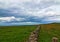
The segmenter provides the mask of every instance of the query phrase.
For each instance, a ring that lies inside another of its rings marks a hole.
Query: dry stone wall
[[[32,32],[31,33],[27,42],[38,42],[39,33],[40,29],[40,26],[39,26],[36,28],[37,29]]]

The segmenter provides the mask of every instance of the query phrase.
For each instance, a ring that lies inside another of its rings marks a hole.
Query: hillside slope
[[[55,37],[57,37],[59,39],[58,42],[60,42],[60,27],[60,23],[52,23],[50,24],[44,24],[40,25],[41,27],[40,31],[39,42],[52,42],[52,38]]]

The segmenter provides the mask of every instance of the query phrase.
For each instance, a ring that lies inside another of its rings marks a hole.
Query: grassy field
[[[0,42],[25,42],[28,38],[28,37],[33,30],[36,30],[34,29],[38,26],[7,26],[1,27],[0,25]]]
[[[31,32],[37,28],[37,26],[3,26],[5,27],[1,26],[0,27],[0,42],[27,42],[25,41],[29,39],[28,38]],[[52,38],[55,37],[57,37],[59,41],[60,42],[60,24],[58,23],[54,23],[50,24],[43,24],[39,26],[41,26],[40,31],[38,42],[52,42]]]
[[[60,24],[58,23],[54,23],[50,24],[40,25],[41,27],[39,37],[39,41],[37,42],[52,42],[52,37],[57,37],[59,41],[60,42]]]

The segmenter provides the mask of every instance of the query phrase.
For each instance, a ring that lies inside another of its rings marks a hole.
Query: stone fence
[[[40,26],[39,26],[36,28],[37,29],[32,32],[31,33],[27,42],[38,42],[38,39],[40,30]]]
[[[39,26],[36,28],[37,29],[32,32],[31,33],[28,39],[29,40],[25,42],[38,42],[38,40],[40,29],[42,27]],[[57,37],[53,37],[52,40],[52,42],[58,42],[58,38]]]

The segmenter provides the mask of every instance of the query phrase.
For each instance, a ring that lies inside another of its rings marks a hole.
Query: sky
[[[43,24],[47,23],[60,22],[60,0],[0,0],[0,25],[20,25],[29,24],[27,25],[32,24]]]

